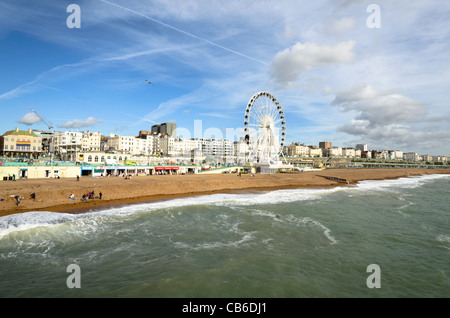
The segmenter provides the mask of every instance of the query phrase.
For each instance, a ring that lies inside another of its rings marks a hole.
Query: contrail
[[[232,53],[249,59],[255,61],[264,65],[268,65],[267,63],[231,49],[225,47],[216,43],[180,29],[158,20],[133,10],[105,0],[99,0],[105,3],[127,11],[135,14],[157,23],[171,29],[188,36],[207,43],[211,45],[222,49]]]

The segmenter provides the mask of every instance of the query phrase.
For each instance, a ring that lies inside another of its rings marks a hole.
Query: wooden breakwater
[[[320,176],[325,178],[326,178],[326,179],[338,182],[349,184],[349,183],[346,179],[334,177],[328,176]]]

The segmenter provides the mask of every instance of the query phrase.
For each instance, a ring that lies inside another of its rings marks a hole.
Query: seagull
[[[146,82],[147,82],[151,85],[153,85],[150,81],[146,80]]]

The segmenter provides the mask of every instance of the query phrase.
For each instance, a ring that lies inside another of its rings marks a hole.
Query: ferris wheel
[[[244,129],[245,139],[249,148],[249,162],[264,164],[274,164],[278,163],[285,141],[286,133],[285,118],[283,110],[277,98],[269,92],[262,91],[255,94],[250,100],[247,106],[245,113]]]

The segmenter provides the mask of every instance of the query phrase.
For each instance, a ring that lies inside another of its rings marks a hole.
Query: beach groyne
[[[349,184],[349,181],[347,179],[341,178],[330,176],[325,176],[321,175],[321,177],[325,178],[325,179],[338,182],[343,183]]]

